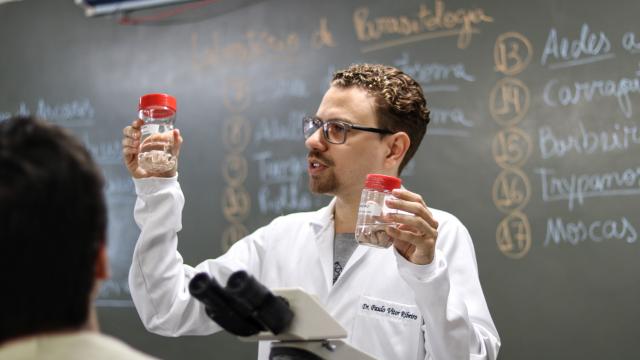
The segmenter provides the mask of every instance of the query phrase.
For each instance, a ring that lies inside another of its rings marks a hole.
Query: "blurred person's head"
[[[108,267],[105,246],[107,218],[102,173],[82,143],[63,128],[29,117],[15,117],[0,123],[0,273],[5,279],[2,283],[3,294],[0,303],[0,343],[15,338],[51,332],[72,331],[94,326],[95,313],[91,304],[96,292],[98,281],[108,277]]]

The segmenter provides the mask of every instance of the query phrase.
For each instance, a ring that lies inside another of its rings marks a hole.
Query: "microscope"
[[[204,304],[206,315],[227,331],[237,336],[244,341],[271,341],[269,360],[374,360],[376,359],[340,340],[347,337],[347,332],[323,307],[315,297],[298,288],[276,289],[272,292],[245,271],[236,271],[229,277],[226,287],[222,287],[217,281],[206,273],[199,273],[189,282],[189,290],[192,296]]]

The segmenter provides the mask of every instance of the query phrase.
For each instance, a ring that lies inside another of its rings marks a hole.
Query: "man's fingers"
[[[128,126],[123,129],[123,136],[136,139],[140,138],[141,130],[140,131],[141,124],[142,120],[137,120],[132,123],[132,125]]]
[[[127,147],[123,147],[123,155],[128,156],[137,155],[138,151],[137,148]]]
[[[395,240],[399,240],[413,245],[417,247],[417,246],[421,245],[422,240],[420,239],[419,234],[414,233],[406,230],[401,230],[392,226],[386,227],[386,232],[389,236]]]
[[[138,130],[141,128],[144,123],[144,121],[140,119],[137,119],[132,122],[131,127]]]
[[[122,141],[123,148],[129,147],[133,147],[134,148],[138,146],[139,146],[139,141],[136,139],[128,137],[124,137]]]
[[[137,130],[129,126],[123,129],[123,134],[125,138],[138,139],[140,138],[140,134],[141,134],[140,130]]]
[[[180,133],[180,131],[179,129],[175,129],[173,130],[174,144],[174,155],[178,156],[182,143],[183,143],[183,139]]]
[[[147,136],[145,134],[144,143],[142,140],[142,133],[141,128],[144,124],[144,121],[138,119],[133,121],[130,125],[123,128],[122,151],[124,162],[131,175],[135,178],[144,178],[153,175],[164,177],[174,176],[176,172],[176,166],[164,173],[150,173],[139,167],[138,160],[138,156],[140,152],[140,147],[144,147],[146,151],[162,150],[167,151],[171,148],[171,153],[177,158],[178,153],[183,140],[180,135],[180,131],[176,129],[171,132],[154,133]]]
[[[389,215],[388,218],[399,226],[396,228],[405,234],[409,234],[412,238],[429,239],[433,239],[437,238],[437,229],[427,224],[425,220],[415,216],[399,214]],[[401,239],[406,240],[404,237]]]
[[[425,220],[431,227],[438,228],[438,222],[434,219],[432,214],[420,197],[419,203],[416,198],[412,198],[415,200],[406,200],[407,196],[405,199],[393,199],[391,198],[386,200],[386,205],[390,208],[404,211],[412,214]]]
[[[402,224],[396,227],[392,226],[386,227],[386,233],[392,238],[413,245],[418,249],[425,249],[425,244],[430,244],[427,249],[435,247],[438,235],[437,230],[430,228],[429,229],[426,234],[416,229],[406,225]]]
[[[431,216],[431,215],[427,208],[421,203],[406,200],[389,198],[385,201],[388,207],[401,210],[423,217]]]
[[[398,247],[403,248],[403,242],[412,246],[405,246],[406,252],[402,255],[410,261],[417,264],[427,264],[432,262],[435,250],[435,246],[438,235],[437,229],[439,224],[433,217],[433,215],[420,195],[403,189],[394,189],[392,193],[396,199],[387,199],[386,204],[389,208],[401,210],[409,213],[413,215],[401,214],[388,214],[387,216],[399,226],[395,227],[389,227],[386,229],[389,236],[395,239],[394,244]]]
[[[386,214],[385,218],[394,223],[401,224],[405,225],[413,229],[417,229],[420,232],[425,233],[429,232],[432,227],[428,224],[426,220],[420,217],[412,215],[402,214]]]
[[[400,188],[392,190],[392,193],[394,196],[400,199],[409,201],[413,202],[417,202],[422,204],[426,206],[426,204],[420,194],[414,193],[405,189]]]

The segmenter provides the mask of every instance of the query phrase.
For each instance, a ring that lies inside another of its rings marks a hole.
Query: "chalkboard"
[[[634,357],[640,326],[640,247],[638,243],[640,186],[640,26],[637,20],[640,4],[637,0],[498,1],[446,0],[406,1],[303,1],[283,0],[206,2],[196,9],[168,14],[164,9],[88,20],[72,1],[15,1],[0,5],[0,120],[19,113],[37,114],[73,130],[87,144],[105,172],[109,210],[109,250],[113,278],[103,286],[98,302],[102,329],[151,354],[170,359],[253,358],[257,348],[225,334],[169,339],[144,331],[131,302],[126,278],[138,230],[132,219],[134,188],[120,159],[120,130],[134,118],[138,96],[151,92],[168,92],[178,98],[178,124],[186,141],[181,154],[180,180],[186,199],[179,250],[191,265],[223,253],[234,241],[281,214],[318,208],[330,199],[307,192],[305,151],[300,132],[301,116],[315,113],[333,71],[357,62],[387,63],[402,69],[423,84],[433,120],[417,154],[402,176],[408,188],[422,194],[430,206],[451,212],[464,221],[474,240],[483,290],[502,340],[501,359],[621,359]]]

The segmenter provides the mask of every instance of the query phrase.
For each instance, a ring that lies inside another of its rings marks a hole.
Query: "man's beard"
[[[316,176],[309,176],[309,189],[312,193],[321,194],[334,194],[338,188],[339,182],[331,166],[333,166],[334,162],[315,152],[312,152],[308,155],[314,157],[318,159],[328,166],[330,168],[325,169],[324,174]]]
[[[323,194],[335,194],[338,187],[338,180],[335,175],[332,171],[330,174],[323,174],[323,176],[309,176],[309,189],[312,193]]]

